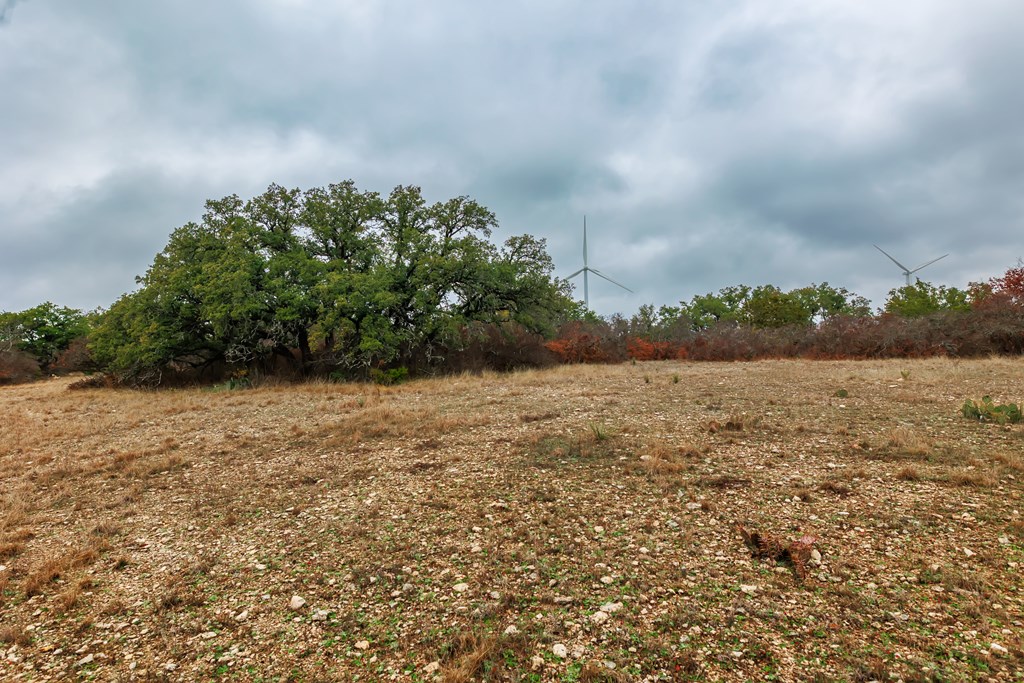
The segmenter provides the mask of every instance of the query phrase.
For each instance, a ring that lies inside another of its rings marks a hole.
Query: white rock
[[[614,579],[610,576],[603,576],[599,579],[602,584],[608,585],[614,582]]]
[[[428,674],[436,673],[441,667],[440,662],[435,660],[429,663],[424,667],[424,671]]]
[[[305,599],[297,595],[293,595],[289,602],[289,609],[293,611],[297,611],[303,608],[307,603]]]
[[[963,550],[965,556],[970,557],[974,556],[975,554],[976,553],[968,548],[964,547]]]
[[[1008,536],[1003,535],[1003,536],[998,537],[998,542],[1003,545],[1006,545],[1010,543],[1010,540]],[[3,568],[1,567],[0,567],[1,570]]]
[[[201,638],[205,640],[209,640],[216,637],[217,633],[212,631],[208,631],[201,634],[200,635]]]
[[[314,611],[314,612],[311,618],[313,622],[314,621],[326,621],[329,613],[328,610],[318,609]]]
[[[821,553],[816,549],[811,549],[810,556],[811,560],[815,562],[820,563],[822,559]]]
[[[463,582],[456,584],[452,587],[452,590],[458,593],[462,593],[468,591],[469,587],[468,583]]]
[[[82,667],[88,665],[94,661],[94,655],[90,653],[83,658],[77,662],[76,667]]]
[[[598,611],[589,616],[590,621],[596,624],[602,624],[607,621],[610,617],[609,613],[602,611]]]
[[[552,652],[557,658],[563,659],[567,657],[568,653],[567,647],[564,644],[559,643],[552,645]]]
[[[605,530],[603,526],[598,525],[594,527],[594,532],[598,534],[602,534]]]
[[[482,552],[483,548],[480,544],[474,544],[471,548],[471,553],[478,553]]]
[[[363,650],[367,650],[370,645],[369,641],[365,640],[360,640],[355,643],[356,649]]]
[[[237,622],[242,622],[248,619],[249,615],[249,610],[244,610],[234,615],[234,620]]]
[[[741,591],[746,594],[754,594],[758,589],[757,585],[748,584],[744,584],[739,587]]]
[[[172,661],[167,661],[163,666],[164,669],[168,671],[172,671],[176,669],[177,668],[177,664],[176,663]]]
[[[541,669],[544,665],[544,660],[542,656],[538,655],[534,655],[531,659],[531,669],[536,670]]]
[[[508,626],[504,631],[504,635],[514,635],[519,633],[519,629],[513,624]]]
[[[600,610],[605,612],[611,614],[615,613],[622,609],[624,603],[620,602],[609,602],[600,606]]]
[[[1004,655],[1008,654],[1008,649],[998,643],[992,642],[989,647],[992,652],[1000,655]]]
[[[701,503],[694,502],[690,502],[685,505],[686,509],[692,511],[696,510],[701,509],[702,505]]]

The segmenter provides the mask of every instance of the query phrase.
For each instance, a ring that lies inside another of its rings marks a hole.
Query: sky
[[[175,228],[201,217],[206,199],[258,195],[272,183],[307,189],[351,178],[360,189],[388,193],[396,185],[419,185],[430,203],[466,194],[497,213],[496,241],[526,232],[546,239],[560,277],[582,267],[582,223],[588,221],[589,264],[635,291],[591,278],[590,305],[598,314],[633,314],[641,304],[668,305],[732,285],[775,285],[785,290],[826,281],[883,304],[888,290],[903,284],[901,271],[871,245],[876,244],[910,267],[950,254],[917,275],[936,284],[960,287],[1001,274],[1024,256],[1024,16],[1018,0],[772,0],[527,0],[500,3],[475,0],[248,0],[127,2],[108,0],[0,0],[0,310],[21,310],[46,301],[90,311],[130,292]]]

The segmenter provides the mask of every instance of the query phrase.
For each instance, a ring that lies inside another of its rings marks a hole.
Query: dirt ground
[[[313,681],[1020,680],[1024,677],[1024,519],[1024,426],[978,423],[959,413],[964,400],[990,395],[999,403],[1024,400],[1024,360],[934,360],[870,362],[643,363],[417,381],[391,388],[323,383],[238,390],[67,390],[68,378],[0,389],[0,676],[5,680]],[[761,535],[763,553],[746,545],[737,524]],[[797,563],[787,561],[788,543],[809,536]]]

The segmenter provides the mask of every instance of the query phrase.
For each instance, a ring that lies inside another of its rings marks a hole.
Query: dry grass
[[[646,680],[965,680],[1009,678],[1021,665],[1019,567],[1023,565],[1024,427],[972,424],[957,413],[964,397],[1019,394],[1019,360],[931,361],[698,364],[673,362],[441,378],[387,388],[319,383],[231,392],[66,390],[66,380],[0,389],[0,641],[16,648],[25,679],[150,679],[438,680],[642,681]],[[788,540],[813,534],[823,557],[801,585],[775,563],[753,559],[732,525],[741,519]],[[287,606],[294,594],[308,603],[295,612]]]

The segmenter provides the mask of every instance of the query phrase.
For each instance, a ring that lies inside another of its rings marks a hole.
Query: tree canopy
[[[17,349],[31,355],[45,371],[54,362],[60,353],[68,348],[72,341],[87,334],[90,326],[87,317],[79,310],[58,306],[50,302],[45,302],[37,306],[20,312],[0,312],[0,351]]]
[[[428,205],[417,186],[397,186],[387,197],[357,189],[352,180],[304,191],[271,185],[266,192],[245,202],[235,195],[207,202],[203,219],[175,230],[144,276],[138,278],[139,290],[121,297],[101,318],[90,344],[98,362],[118,372],[138,377],[175,363],[197,366],[220,360],[245,364],[275,354],[294,359],[303,368],[315,360],[354,375],[384,365],[402,365],[418,354],[428,356],[455,343],[468,323],[516,323],[533,332],[550,333],[572,304],[567,283],[552,277],[553,265],[543,240],[526,235],[512,236],[498,248],[487,239],[498,225],[494,213],[466,196]]]

